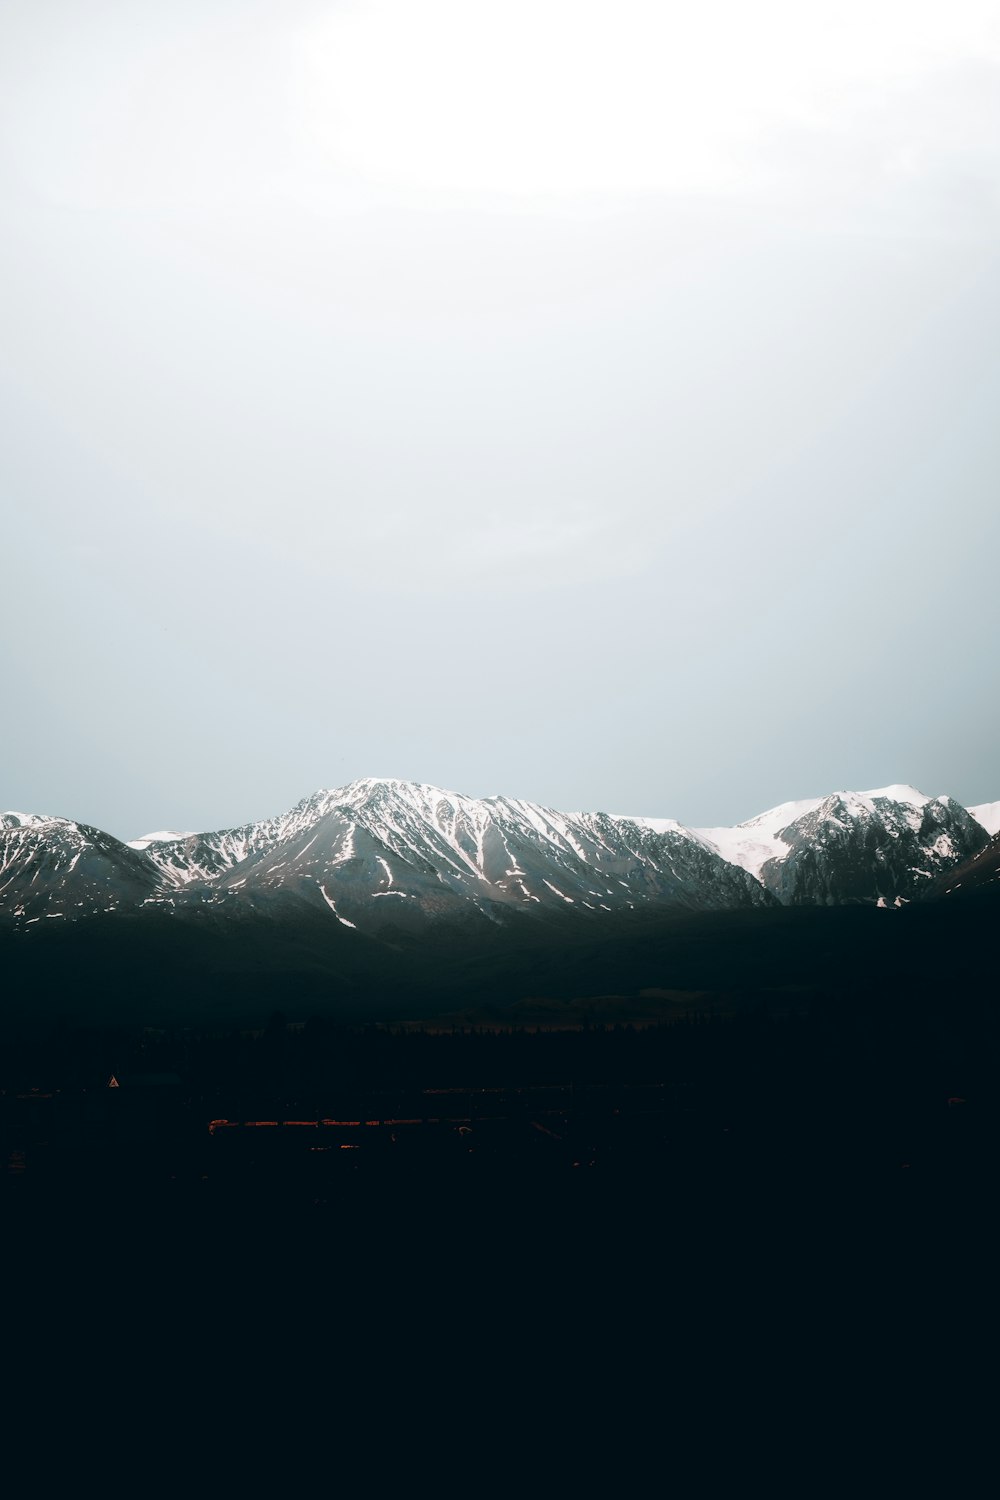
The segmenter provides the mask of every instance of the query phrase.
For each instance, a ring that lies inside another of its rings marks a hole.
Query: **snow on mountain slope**
[[[44,919],[70,919],[137,904],[153,892],[159,884],[158,875],[140,853],[102,831],[67,819],[8,813],[0,815],[0,919],[29,926]]]
[[[825,799],[811,798],[783,803],[733,827],[701,828],[696,831],[723,854],[759,878],[764,864],[773,859],[784,860],[792,847],[781,837],[782,831],[819,808]],[[922,808],[930,799],[912,787],[898,784],[862,793],[841,793],[836,795],[853,800],[851,805],[863,814],[875,813],[875,799],[882,799],[908,807]]]
[[[0,812],[0,829],[27,827],[39,827],[43,825],[59,825],[72,826],[70,820],[49,815],[25,813],[14,811]]]
[[[723,857],[741,866],[759,880],[762,867],[768,860],[785,858],[790,847],[781,837],[781,831],[820,805],[822,798],[785,802],[734,827],[698,828],[697,834],[719,852]]]
[[[178,887],[187,886],[200,881],[212,881],[248,858],[267,851],[273,845],[293,836],[298,829],[308,825],[316,809],[317,798],[309,798],[288,813],[271,819],[213,832],[178,834],[172,838],[149,835],[133,844],[138,849],[141,845],[146,856],[160,872],[167,884]]]
[[[760,865],[760,879],[785,904],[837,904],[853,901],[891,904],[921,896],[939,873],[978,852],[988,838],[981,826],[963,807],[948,797],[928,798],[910,788],[893,787],[866,793],[835,793],[776,831],[786,850]]]
[[[185,889],[197,898],[261,900],[291,897],[328,908],[339,921],[368,927],[411,926],[431,918],[468,912],[500,920],[505,909],[578,911],[594,913],[651,904],[700,908],[766,904],[769,898],[759,885],[684,831],[662,833],[601,814],[563,814],[517,798],[474,799],[423,784],[371,778],[317,793],[281,817],[244,827],[151,846],[145,851],[177,893],[167,900],[183,900]]]
[[[137,840],[128,840],[128,847],[138,850],[146,850],[151,844],[162,843],[172,843],[197,836],[193,833],[170,830],[164,830],[146,834]]]
[[[640,815],[624,814],[610,814],[617,820],[634,822],[659,833],[678,832],[684,833],[692,837],[696,836],[692,830],[684,828],[677,820],[669,818],[662,818],[644,817]]]
[[[932,799],[912,786],[904,784],[893,784],[893,785],[856,794],[870,802],[874,802],[880,799],[903,804],[918,808],[925,806]]]
[[[970,819],[969,812],[949,798],[931,798],[910,785],[896,784],[861,792],[839,792],[825,798],[811,798],[783,803],[733,827],[698,828],[691,832],[724,857],[756,877],[785,904],[836,904],[842,901],[879,901],[883,904],[913,897],[937,874],[977,852],[982,843],[982,818]],[[659,820],[644,819],[646,826],[655,827]]]
[[[27,926],[51,916],[75,917],[142,904],[177,911],[194,906],[224,908],[227,913],[307,907],[350,930],[418,929],[429,920],[466,915],[503,923],[513,911],[599,918],[601,913],[643,909],[718,909],[771,904],[895,903],[937,888],[937,876],[977,855],[989,837],[983,824],[1000,803],[977,808],[981,822],[949,797],[933,798],[904,785],[783,803],[733,828],[688,829],[671,819],[560,812],[519,798],[469,798],[425,784],[370,778],[314,794],[277,817],[212,832],[149,834],[128,844],[68,819],[21,813],[0,814],[0,918]]]
[[[1000,831],[1000,801],[982,804],[968,808],[970,813],[986,830],[992,837]]]

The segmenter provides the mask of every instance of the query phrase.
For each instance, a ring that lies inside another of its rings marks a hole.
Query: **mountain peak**
[[[995,802],[980,804],[968,808],[969,812],[991,836],[996,835],[1000,830],[1000,800]]]
[[[918,807],[922,807],[932,799],[909,784],[893,784],[880,788],[866,791],[859,794],[868,799],[886,799],[894,802],[908,804]]]
[[[0,910],[27,926],[55,916],[70,919],[137,903],[179,913],[246,910],[313,911],[347,929],[402,932],[452,917],[506,924],[515,910],[536,915],[574,911],[601,922],[600,913],[674,908],[709,909],[773,903],[816,904],[913,898],[928,890],[937,874],[976,853],[987,837],[983,825],[949,797],[930,798],[906,784],[783,803],[732,828],[687,829],[670,818],[625,818],[599,813],[568,813],[515,797],[474,798],[433,785],[387,777],[363,777],[340,787],[320,789],[280,816],[212,832],[154,831],[125,845],[89,826],[23,813],[0,814],[0,862],[5,880]]]
[[[140,838],[127,841],[129,846],[134,849],[143,850],[152,844],[180,841],[197,836],[195,832],[189,831],[185,832],[172,830],[161,830],[142,835]]]
[[[64,826],[71,826],[71,820],[50,815],[27,813],[11,810],[0,813],[0,827],[7,829],[24,828],[37,828],[48,824]]]
[[[459,794],[433,785],[395,778],[367,777],[358,779],[339,787],[321,789],[306,801],[312,803],[321,803],[331,806],[343,805],[358,806],[373,800],[397,799],[411,805],[419,805],[431,800],[445,799],[456,804],[472,800]]]

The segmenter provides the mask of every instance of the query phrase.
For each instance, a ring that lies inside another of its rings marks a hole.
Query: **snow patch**
[[[658,833],[676,833],[687,834],[689,831],[675,819],[638,816],[626,814],[609,814],[618,821],[627,821],[646,828]]]
[[[327,892],[324,885],[320,884],[318,887],[326,902],[339,922],[349,928],[356,929],[356,924],[341,916],[337,911],[336,905],[334,901]]]
[[[883,798],[893,802],[919,807],[923,807],[932,799],[915,788],[907,784],[893,784],[888,786],[864,792],[859,794],[868,799]]]
[[[1000,801],[971,806],[967,810],[991,836],[995,836],[1000,830]]]
[[[570,904],[575,904],[574,899],[567,896],[555,886],[547,880],[543,879],[543,883],[558,896],[566,902]]]
[[[143,850],[153,843],[178,842],[197,836],[192,832],[185,832],[162,830],[144,835],[138,839],[127,841],[127,846],[139,850]]]

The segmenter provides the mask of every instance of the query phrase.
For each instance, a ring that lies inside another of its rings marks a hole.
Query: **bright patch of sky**
[[[129,836],[148,826],[208,827],[276,813],[317,787],[376,773],[569,807],[630,807],[697,827],[737,822],[786,799],[905,780],[979,803],[998,793],[997,403],[1000,396],[1000,5],[979,0],[651,3],[247,0],[33,0],[0,11],[0,459],[6,514],[0,669],[7,719],[1,805],[52,808]]]

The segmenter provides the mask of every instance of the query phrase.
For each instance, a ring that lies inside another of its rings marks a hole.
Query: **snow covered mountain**
[[[138,905],[160,887],[159,873],[141,853],[100,830],[62,818],[16,813],[0,813],[0,917],[28,926],[48,918],[73,918]]]
[[[473,799],[422,784],[370,779],[312,795],[282,817],[232,830],[143,843],[145,856],[161,873],[163,888],[156,900],[177,906],[191,900],[266,902],[292,898],[327,909],[345,926],[412,928],[434,918],[470,913],[501,921],[514,910],[602,913],[650,905],[705,909],[768,904],[771,899],[758,883],[683,829],[662,833],[603,814],[565,814],[507,797]]]
[[[910,787],[896,786],[782,804],[733,828],[686,829],[672,820],[561,812],[509,797],[474,799],[415,782],[369,779],[311,795],[283,816],[209,833],[156,832],[126,844],[84,824],[26,814],[0,814],[0,920],[20,926],[130,908],[181,914],[194,910],[225,915],[308,913],[370,935],[415,932],[440,919],[470,918],[502,925],[522,914],[540,919],[572,916],[598,923],[609,913],[679,909],[697,911],[783,905],[896,904],[937,890],[937,877],[980,853],[990,839],[986,827],[950,797],[929,798]],[[987,817],[996,804],[977,809]]]
[[[969,813],[982,825],[992,837],[1000,831],[1000,800],[990,803],[982,804],[968,808]]]
[[[948,796],[931,798],[909,786],[895,785],[860,793],[842,791],[826,797],[782,804],[733,828],[698,829],[698,833],[722,854],[752,873],[784,904],[832,905],[855,901],[893,904],[921,897],[941,873],[977,854],[988,842],[988,829],[967,810]]]

